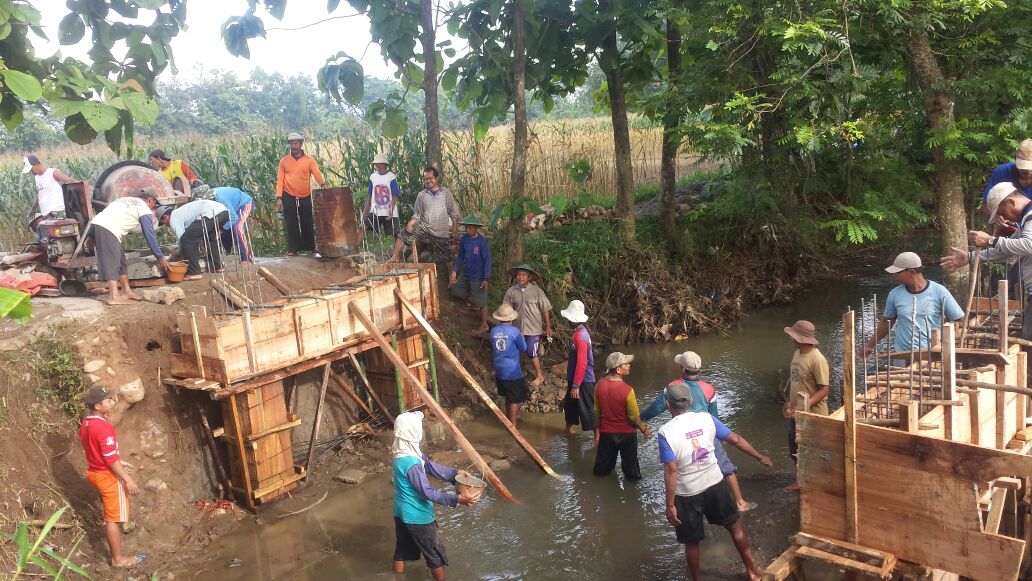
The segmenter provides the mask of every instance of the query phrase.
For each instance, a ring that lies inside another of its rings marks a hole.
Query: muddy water
[[[499,499],[489,491],[474,508],[438,509],[439,524],[449,558],[449,579],[512,579],[687,579],[682,550],[665,520],[662,471],[654,437],[641,443],[639,451],[644,479],[636,483],[625,482],[620,474],[598,479],[590,474],[594,453],[588,433],[569,438],[561,433],[563,420],[559,414],[528,416],[520,428],[556,470],[569,477],[570,483],[548,478],[523,460],[501,476],[523,503],[518,505]],[[792,465],[786,449],[784,419],[773,395],[792,356],[792,346],[782,328],[803,317],[816,323],[821,346],[835,370],[841,357],[840,317],[845,308],[877,292],[881,301],[891,284],[888,278],[875,276],[822,285],[791,305],[753,311],[729,335],[701,337],[677,344],[626,347],[636,357],[629,380],[645,406],[677,372],[671,358],[687,348],[700,353],[705,369],[702,375],[717,387],[721,416],[729,425],[775,461],[775,469],[766,469],[734,448],[727,447],[739,471],[745,497],[761,505],[742,519],[762,567],[784,549],[798,525],[797,497],[781,490],[793,480]],[[316,508],[300,515],[277,518],[286,508],[270,507],[257,522],[247,518],[239,531],[214,541],[204,562],[184,566],[183,574],[226,579],[429,579],[424,563],[410,563],[404,576],[388,572],[394,543],[389,475],[385,472],[356,488],[329,488],[329,497]],[[709,526],[702,548],[704,576],[711,579],[741,579],[742,567],[725,530]],[[464,429],[472,441],[508,443],[503,430],[483,419]],[[295,504],[301,508],[322,496],[317,489]],[[669,418],[663,415],[652,422],[653,430]],[[229,559],[240,559],[240,566],[228,567]],[[833,376],[834,392],[841,379]]]

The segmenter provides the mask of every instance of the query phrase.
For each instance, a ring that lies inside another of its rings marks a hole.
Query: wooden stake
[[[942,395],[943,400],[957,400],[957,387],[955,351],[955,328],[953,323],[944,323],[942,330],[942,336],[941,340],[942,352],[941,362],[944,381]],[[959,423],[960,408],[956,406],[951,406],[944,412],[944,434],[946,440],[954,440],[954,426]]]
[[[202,379],[206,379],[201,348],[197,323],[196,318],[196,313],[191,311],[191,330],[193,343],[193,347],[195,351],[196,361],[201,380]]]
[[[349,357],[365,387],[367,391],[377,405],[390,421],[393,426],[394,423],[394,416],[389,409],[380,398],[378,394],[373,389],[364,371],[353,353],[349,353]]]
[[[369,408],[358,396],[345,381],[341,379],[339,375],[335,374],[331,374],[331,377],[336,384],[341,388],[344,393],[358,405],[363,412],[372,417],[373,413]]]
[[[491,410],[502,425],[525,452],[544,472],[553,477],[564,480],[560,475],[555,472],[518,430],[473,377],[465,368],[460,361],[417,309],[405,299],[401,292],[396,289],[395,294],[398,300],[413,316],[439,350],[444,359],[448,361],[468,385]]]
[[[844,452],[845,468],[845,503],[847,542],[858,543],[858,516],[857,512],[858,494],[856,482],[856,446],[855,387],[856,364],[855,359],[855,312],[851,310],[843,315],[843,350],[844,348],[842,394],[845,410],[845,448]]]
[[[245,343],[249,366],[250,373],[256,373],[257,369],[254,345],[253,336],[253,330],[251,318],[251,312],[249,308],[244,310],[243,315],[243,327]]]
[[[899,421],[900,430],[915,434],[919,428],[919,416],[918,409],[919,407],[917,402],[908,402],[899,404],[898,408],[900,423]]]
[[[327,390],[330,374],[330,363],[325,363],[323,374],[312,432],[305,465],[305,474],[306,478],[310,473],[315,451],[315,446],[319,433],[324,402]]]
[[[234,438],[236,441],[245,487],[245,503],[247,507],[253,509],[255,505],[255,498],[253,493],[250,472],[250,463],[248,462],[246,450],[244,443],[244,438],[241,431],[237,406],[237,399],[235,394],[232,394],[229,402],[231,419],[233,423],[234,431]]]
[[[214,437],[208,420],[196,396],[188,392],[187,397],[192,403],[199,420],[206,444],[212,457],[212,463],[222,490],[222,499],[228,498],[231,493],[231,486],[219,456]],[[246,462],[244,466],[246,469]]]
[[[1006,355],[1008,352],[1008,333],[1007,331],[1009,319],[1008,298],[1008,281],[1005,279],[998,281],[998,297],[999,335],[999,349],[1002,354]]]
[[[284,295],[290,295],[295,294],[286,284],[265,267],[259,267],[257,270],[259,275],[266,279],[273,286]]]
[[[979,249],[975,254],[976,256],[972,273],[969,278],[970,282],[969,295],[965,311],[965,316],[962,322],[962,328],[960,336],[961,346],[963,346],[963,342],[966,335],[971,314],[971,309],[975,293],[976,284],[979,274],[979,268],[981,260],[981,252]]]
[[[405,377],[419,393],[425,403],[450,431],[458,444],[465,452],[469,458],[501,496],[514,502],[518,502],[504,484],[491,469],[469,441],[465,437],[439,404],[432,397],[425,387],[408,367],[406,363],[394,349],[375,325],[356,303],[351,302],[348,307],[353,316],[361,323],[391,362]]]

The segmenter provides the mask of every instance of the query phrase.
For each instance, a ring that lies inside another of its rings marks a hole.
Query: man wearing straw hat
[[[466,234],[462,235],[449,281],[450,293],[457,298],[465,300],[480,313],[480,326],[473,331],[474,336],[483,336],[489,329],[487,321],[487,293],[491,276],[492,262],[489,244],[479,231],[484,225],[475,215],[470,214],[459,223],[466,228]],[[460,265],[462,266],[461,276],[459,275]]]
[[[315,160],[307,155],[303,149],[304,138],[300,133],[292,132],[287,137],[290,154],[281,159],[278,166],[276,187],[277,207],[283,212],[288,246],[287,256],[294,256],[299,252],[315,252],[314,216],[311,195],[311,181],[313,177],[319,186],[325,186],[325,180]]]
[[[514,308],[519,315],[515,324],[521,331],[527,344],[527,354],[533,364],[536,376],[530,385],[534,389],[544,381],[541,363],[542,338],[546,336],[550,338],[552,334],[550,315],[552,305],[543,291],[535,282],[540,277],[528,264],[521,264],[510,269],[510,274],[515,273],[516,283],[507,290],[503,300]]]
[[[422,411],[401,413],[395,418],[394,441],[392,445],[393,464],[394,514],[396,545],[393,557],[393,573],[404,573],[406,561],[413,561],[423,557],[435,581],[446,579],[445,568],[448,564],[444,546],[440,539],[433,504],[455,507],[459,504],[471,506],[478,501],[483,489],[466,491],[459,494],[440,491],[429,483],[428,476],[454,484],[457,478],[463,471],[433,462],[421,451],[419,445],[423,437]]]
[[[595,435],[596,457],[593,469],[594,476],[607,476],[614,470],[618,455],[625,479],[631,481],[641,480],[641,475],[638,457],[638,444],[636,432],[640,430],[647,439],[650,435],[649,427],[641,420],[634,389],[623,380],[629,373],[634,356],[613,351],[606,359],[607,373],[596,385],[593,409],[596,423]]]
[[[368,182],[368,197],[363,214],[364,218],[362,224],[365,229],[380,234],[386,234],[397,237],[401,231],[398,204],[401,193],[396,174],[388,170],[388,156],[383,153],[377,153],[374,157],[372,165],[375,171],[370,174]]]
[[[886,297],[885,307],[873,337],[864,344],[864,359],[873,351],[875,343],[888,334],[890,328],[895,324],[895,338],[891,349],[897,353],[928,347],[930,343],[930,329],[939,329],[946,320],[955,321],[963,318],[964,312],[950,292],[942,284],[925,279],[921,258],[914,252],[902,252],[896,258],[884,271],[893,274],[900,285],[892,289]],[[910,365],[909,358],[898,357],[906,360],[906,365]]]
[[[567,308],[560,311],[561,315],[575,325],[568,347],[567,388],[563,401],[564,416],[566,425],[565,430],[567,434],[573,434],[573,426],[580,424],[582,431],[595,431],[594,406],[594,390],[595,386],[594,361],[589,330],[586,324],[588,319],[583,302],[575,299],[571,301]]]
[[[828,415],[829,411],[827,401],[830,383],[829,367],[826,357],[819,351],[814,324],[805,320],[800,320],[789,327],[785,327],[784,331],[793,341],[796,349],[790,365],[790,384],[782,415],[788,420],[788,436],[789,450],[793,461],[797,461],[798,446],[796,440],[796,424],[794,416],[801,396],[806,396],[807,410],[814,414]],[[796,482],[786,488],[787,491],[798,491],[799,487]]]
[[[527,400],[527,387],[523,370],[520,361],[520,353],[527,351],[527,344],[522,333],[511,323],[519,315],[508,303],[502,303],[491,317],[500,323],[492,328],[490,333],[497,388],[500,395],[505,398],[506,413],[510,422],[516,426],[519,413],[519,405]]]

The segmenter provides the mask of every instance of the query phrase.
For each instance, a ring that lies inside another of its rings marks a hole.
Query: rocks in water
[[[159,458],[165,455],[168,449],[169,441],[168,436],[160,426],[153,422],[149,422],[147,428],[140,432],[139,437],[139,444],[140,452],[151,458]]]
[[[121,386],[118,391],[120,397],[125,401],[132,404],[143,400],[145,394],[145,390],[141,378],[137,378]]]
[[[83,367],[83,372],[90,374],[97,372],[105,366],[105,361],[100,359],[88,361]]]
[[[142,289],[140,293],[144,300],[154,303],[164,304],[169,305],[180,300],[185,299],[185,291],[180,287],[165,286],[156,288]]]
[[[355,468],[346,468],[338,473],[333,477],[334,479],[347,484],[357,485],[364,481],[368,477],[368,473],[363,470]]]
[[[473,419],[474,417],[471,409],[467,406],[457,406],[450,411],[450,415],[452,420],[457,423],[464,423]]]

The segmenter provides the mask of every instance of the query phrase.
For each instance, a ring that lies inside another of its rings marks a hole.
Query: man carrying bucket
[[[469,475],[457,469],[432,462],[421,452],[419,444],[423,436],[422,411],[402,413],[395,418],[395,438],[392,446],[393,462],[394,514],[396,545],[393,557],[393,572],[404,573],[405,562],[417,560],[422,555],[435,581],[446,580],[447,558],[443,544],[439,538],[433,503],[452,507],[460,504],[471,506],[479,500],[482,488],[457,493],[440,491],[429,483],[427,475],[454,484],[460,475]]]

